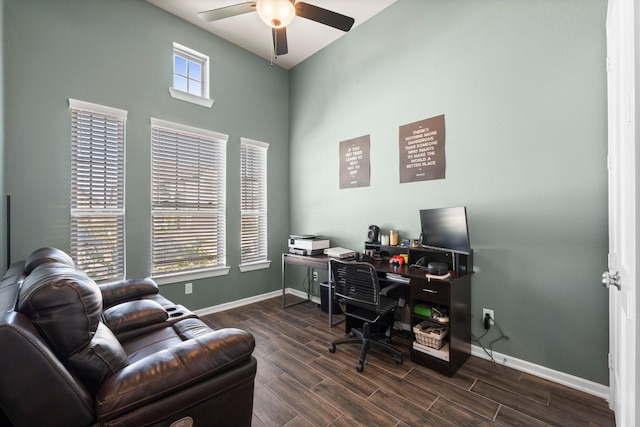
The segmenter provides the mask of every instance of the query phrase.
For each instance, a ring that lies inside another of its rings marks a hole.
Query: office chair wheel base
[[[335,353],[336,349],[336,345],[335,344],[331,344],[331,346],[329,348],[329,352],[331,353]]]
[[[401,365],[403,361],[403,355],[400,355],[396,357],[395,356],[394,361],[397,363],[395,364]]]
[[[356,366],[356,370],[359,372],[363,372],[364,366],[362,363],[358,363]]]

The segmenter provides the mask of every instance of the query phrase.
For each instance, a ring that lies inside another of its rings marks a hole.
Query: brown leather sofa
[[[256,342],[250,333],[237,329],[213,330],[186,308],[172,303],[158,293],[158,286],[150,279],[134,280],[100,286],[75,267],[72,259],[65,252],[52,248],[41,248],[24,261],[13,263],[0,283],[0,426],[65,426],[156,426],[179,427],[202,426],[251,426],[256,361],[252,354]]]

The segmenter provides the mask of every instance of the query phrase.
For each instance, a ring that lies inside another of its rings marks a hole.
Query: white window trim
[[[260,141],[247,138],[241,137],[241,144],[252,145],[256,146],[256,147],[268,150],[269,146],[269,143],[267,143]]]
[[[210,268],[205,268],[191,271],[152,275],[152,277],[159,285],[172,284],[183,281],[194,280],[227,275],[232,267],[226,265]],[[172,129],[178,132],[189,133],[195,135],[218,140],[226,146],[229,138],[229,135],[213,131],[155,118],[150,118],[150,123],[152,127],[154,126]]]
[[[242,264],[238,266],[241,272],[247,272],[269,268],[271,264],[271,260],[267,260],[265,261],[260,261]]]
[[[182,124],[154,118],[150,118],[151,126],[155,126],[169,128],[175,130],[179,132],[188,133],[195,135],[202,136],[207,138],[218,139],[222,143],[226,144],[228,142],[229,136],[225,134],[209,130],[194,127]]]
[[[220,267],[200,270],[189,272],[174,273],[155,276],[152,279],[159,285],[173,284],[177,282],[195,280],[196,280],[227,275],[231,269],[228,265],[224,267]]]
[[[169,87],[169,91],[172,98],[199,105],[210,109],[215,101],[210,98],[210,62],[209,57],[192,49],[174,42],[173,44],[172,59],[176,52],[185,54],[185,56],[192,56],[199,59],[203,62],[203,77],[202,81],[203,89],[203,94],[207,96],[201,97],[176,89],[172,86]],[[173,70],[174,63],[172,63],[172,83],[173,81],[173,75],[175,74],[175,70]]]
[[[239,269],[242,273],[247,272],[270,268],[271,260],[267,259],[268,260],[263,260],[244,263],[239,264]],[[242,137],[241,138],[241,144],[246,145],[252,145],[261,149],[268,150],[269,144],[264,142]]]
[[[127,119],[128,111],[92,103],[75,99],[69,98],[69,105],[71,109],[90,111],[90,112],[100,114],[113,116],[121,119],[126,120]]]

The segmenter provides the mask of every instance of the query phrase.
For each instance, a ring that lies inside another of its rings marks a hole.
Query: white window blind
[[[79,268],[97,282],[123,279],[125,275],[124,190],[125,123],[127,115],[126,111],[70,99],[71,125],[71,255]]]
[[[229,136],[156,119],[151,119],[152,147],[152,264],[153,274],[158,276],[224,267],[226,262],[225,256],[226,238],[225,222],[226,208],[226,143]]]
[[[269,145],[265,143],[244,138],[241,138],[241,264],[247,264],[267,261],[267,152]]]

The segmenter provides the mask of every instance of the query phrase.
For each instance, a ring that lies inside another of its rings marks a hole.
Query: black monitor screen
[[[432,248],[439,249],[466,254],[470,254],[470,247],[466,211],[466,207],[452,207],[446,208],[426,209],[420,210],[421,230],[422,230],[421,241],[422,245]]]

